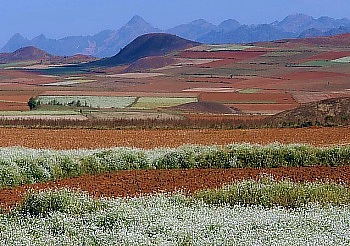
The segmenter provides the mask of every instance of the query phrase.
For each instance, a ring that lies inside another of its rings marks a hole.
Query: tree
[[[30,110],[36,109],[40,103],[39,101],[32,97],[31,97],[28,102],[28,107],[29,105]]]

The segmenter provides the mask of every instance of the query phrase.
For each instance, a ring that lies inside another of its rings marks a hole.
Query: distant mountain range
[[[187,24],[183,24],[167,30],[161,30],[154,27],[139,16],[135,16],[125,25],[117,30],[104,30],[92,36],[71,36],[60,39],[51,39],[41,35],[30,40],[18,34],[14,35],[0,51],[9,53],[27,46],[34,46],[49,53],[54,55],[67,56],[78,54],[91,55],[97,57],[110,57],[115,55],[124,47],[137,37],[144,34],[164,32],[177,35],[184,38],[199,42],[211,44],[230,43],[246,43],[275,40],[289,38],[327,36],[342,34],[350,32],[350,19],[345,18],[341,19],[335,19],[328,17],[321,17],[317,19],[307,15],[301,14],[297,14],[288,16],[281,21],[276,21],[270,24],[244,25],[233,19],[225,20],[217,26],[202,19],[196,20]]]

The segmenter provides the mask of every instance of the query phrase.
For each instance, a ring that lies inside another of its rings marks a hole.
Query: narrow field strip
[[[350,245],[349,226],[350,206],[330,206],[322,207],[314,204],[292,209],[280,207],[266,208],[262,206],[244,206],[238,205],[230,206],[224,205],[212,206],[198,200],[190,201],[181,194],[161,194],[136,198],[120,199],[121,198],[94,200],[88,195],[66,189],[58,191],[48,191],[30,195],[22,205],[9,213],[0,213],[0,245],[199,245],[314,245],[327,246]]]
[[[350,143],[350,127],[341,127],[337,128],[307,128],[285,129],[261,129],[239,130],[138,130],[112,130],[66,129],[56,130],[46,129],[6,128],[0,128],[0,147],[20,146],[39,149],[41,148],[60,149],[91,149],[117,147],[119,146],[149,149],[160,147],[178,147],[185,144],[208,145],[214,144],[223,145],[238,143],[267,144],[277,142],[285,144],[296,143],[310,144],[316,146],[323,146],[342,145]]]
[[[334,147],[323,148],[297,144],[290,145],[272,144],[266,146],[246,144],[234,144],[223,146],[201,146],[189,145],[176,148],[161,148],[150,150],[146,150],[134,148],[118,148],[87,150],[77,150],[57,151],[44,149],[38,150],[18,147],[12,148],[0,148],[0,189],[61,179],[82,176],[88,174],[92,175],[123,170],[181,169],[202,169],[215,168],[219,169],[232,168],[269,168],[286,167],[337,166],[350,166],[350,146]]]
[[[237,180],[250,179],[256,179],[265,174],[272,175],[278,180],[285,179],[289,179],[296,182],[331,181],[341,183],[350,184],[350,165],[343,167],[289,167],[268,169],[257,169],[253,168],[237,169],[195,169],[173,170],[127,170],[104,174],[96,175],[90,175],[38,184],[28,185],[7,189],[0,190],[0,206],[4,208],[11,207],[22,201],[24,195],[29,189],[41,190],[51,188],[58,188],[67,187],[80,189],[87,192],[94,197],[132,197],[144,194],[152,194],[162,192],[184,191],[186,193],[193,193],[200,190],[217,188]]]

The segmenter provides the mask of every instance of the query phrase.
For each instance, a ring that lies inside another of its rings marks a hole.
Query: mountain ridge
[[[95,56],[100,58],[113,56],[138,36],[149,33],[154,33],[167,32],[188,39],[209,44],[232,43],[244,43],[270,41],[286,38],[328,36],[341,34],[350,32],[350,19],[345,18],[341,19],[336,19],[326,16],[322,16],[317,19],[304,14],[294,14],[286,17],[282,20],[273,22],[268,24],[244,25],[233,19],[224,20],[219,25],[215,25],[203,19],[194,20],[186,24],[179,25],[164,31],[154,27],[137,14],[133,17],[123,26],[116,30],[104,30],[92,36],[70,36],[59,39],[51,39],[42,34],[30,40],[17,33],[9,40],[0,51],[10,53],[22,47],[30,46],[34,46],[47,52],[54,55],[67,56],[77,54],[81,54]]]

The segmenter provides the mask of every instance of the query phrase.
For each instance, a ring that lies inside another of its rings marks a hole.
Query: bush
[[[24,214],[27,214],[37,216],[46,216],[54,212],[59,212],[78,215],[98,210],[103,208],[103,200],[95,200],[85,193],[78,191],[74,190],[70,190],[66,188],[58,190],[34,191],[28,192],[23,202],[19,206],[17,210]]]
[[[236,182],[218,189],[201,191],[195,194],[193,198],[201,200],[208,204],[225,205],[244,205],[248,206],[255,205],[261,205],[265,207],[282,206],[282,207],[293,208],[303,206],[310,203],[324,206],[327,205],[343,205],[350,204],[350,189],[344,185],[333,183],[295,183],[287,180],[281,181],[275,181],[272,177],[267,176],[261,177],[258,181],[252,180],[247,180]]]

